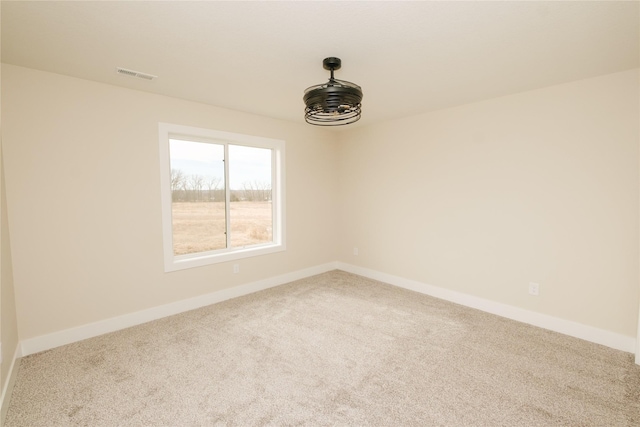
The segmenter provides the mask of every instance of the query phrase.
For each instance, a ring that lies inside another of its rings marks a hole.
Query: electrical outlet
[[[529,294],[534,296],[538,296],[539,294],[539,285],[538,283],[530,282],[529,285]]]
[[[359,249],[356,247],[354,247],[353,250],[353,255],[357,255],[355,256],[359,255]]]
[[[233,273],[239,273],[240,269],[240,268],[239,264],[234,264],[233,267]]]

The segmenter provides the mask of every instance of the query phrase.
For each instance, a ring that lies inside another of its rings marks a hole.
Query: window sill
[[[221,252],[202,253],[191,255],[174,256],[173,254],[165,255],[165,272],[171,272],[191,268],[221,263],[241,259],[270,254],[280,252],[285,250],[285,244],[267,244],[264,245],[249,247],[241,249],[234,249],[228,252]]]

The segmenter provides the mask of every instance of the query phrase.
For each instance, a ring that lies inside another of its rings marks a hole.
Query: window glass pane
[[[181,255],[226,248],[225,219],[224,145],[169,139],[170,149],[173,249],[174,255]]]
[[[268,149],[233,145],[229,145],[229,169],[230,199],[231,247],[239,247],[273,242],[272,186],[272,150]]]

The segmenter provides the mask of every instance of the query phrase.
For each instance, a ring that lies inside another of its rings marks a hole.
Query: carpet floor
[[[260,426],[264,425],[425,426],[640,426],[640,370],[630,354],[474,310],[340,271],[333,271],[257,293],[25,357],[21,362],[4,426]]]

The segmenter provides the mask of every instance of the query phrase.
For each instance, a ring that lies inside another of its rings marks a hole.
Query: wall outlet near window
[[[354,247],[353,250],[353,255],[357,255],[355,256],[359,255],[359,249],[356,247]]]
[[[239,264],[233,264],[233,273],[239,273],[240,269],[240,268]]]
[[[539,285],[538,283],[530,282],[529,285],[529,294],[535,296],[539,296]]]

